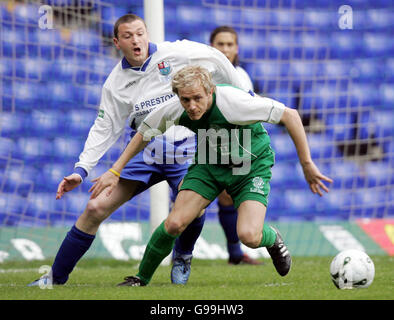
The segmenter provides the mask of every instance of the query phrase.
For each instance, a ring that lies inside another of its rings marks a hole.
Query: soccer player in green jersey
[[[279,274],[284,277],[291,269],[291,256],[278,230],[264,223],[270,189],[271,168],[274,164],[274,153],[270,146],[270,139],[261,122],[282,123],[287,129],[294,143],[307,182],[312,192],[321,195],[329,190],[323,181],[331,183],[331,179],[322,174],[312,160],[303,125],[297,111],[286,107],[281,103],[271,99],[252,95],[240,89],[227,85],[214,85],[208,70],[198,66],[188,66],[177,72],[172,81],[173,90],[179,98],[182,107],[172,102],[149,115],[140,126],[136,134],[120,157],[113,165],[113,170],[121,172],[126,163],[148,143],[152,137],[166,130],[170,124],[181,124],[198,134],[198,146],[195,158],[195,163],[190,166],[181,186],[173,208],[169,215],[151,236],[139,268],[137,276],[126,277],[124,282],[118,284],[124,286],[143,286],[148,284],[160,263],[172,250],[175,240],[190,223],[224,190],[230,194],[238,211],[237,232],[242,243],[251,248],[266,247]],[[92,188],[92,198],[104,191],[110,194],[119,177],[110,173],[104,173]]]

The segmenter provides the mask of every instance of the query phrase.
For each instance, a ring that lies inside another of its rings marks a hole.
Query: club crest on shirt
[[[260,177],[254,177],[252,181],[253,185],[252,189],[251,187],[250,190],[251,192],[255,192],[260,193],[264,195],[264,189],[263,191],[264,185],[264,180]]]
[[[170,63],[167,61],[163,60],[162,62],[158,63],[158,67],[160,74],[164,76],[167,76],[171,73],[172,69]]]

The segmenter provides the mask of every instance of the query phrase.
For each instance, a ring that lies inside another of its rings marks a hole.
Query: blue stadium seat
[[[367,187],[384,186],[388,186],[393,185],[394,181],[394,176],[389,173],[393,171],[392,165],[391,167],[389,162],[369,162],[365,165],[366,179],[368,183]]]
[[[388,193],[383,191],[379,188],[361,188],[354,191],[355,202],[357,205],[356,209],[352,212],[354,216],[362,218],[381,218],[386,217],[383,215],[387,215],[388,201]]]
[[[388,83],[384,83],[380,85],[379,90],[379,94],[381,95],[382,99],[382,106],[386,108],[388,109],[386,110],[392,110],[394,106],[394,88],[392,84]]]
[[[33,167],[14,162],[7,167],[3,173],[2,182],[3,180],[2,188],[3,186],[2,192],[13,193],[23,196],[27,196],[33,189],[35,179],[38,173],[38,171]]]
[[[275,88],[273,89],[269,89],[269,91],[265,93],[265,95],[284,104],[286,106],[291,107],[289,108],[294,108],[296,103],[295,102],[295,94],[292,89],[293,88]]]
[[[335,108],[346,108],[348,104],[348,93],[339,86],[335,84],[334,85],[328,84],[322,84],[318,83],[311,87],[306,87],[305,91],[301,93],[300,108],[303,114],[308,114],[313,112],[320,118],[330,110],[332,110]]]
[[[298,167],[295,171],[294,164],[287,162],[282,161],[278,161],[272,168],[272,178],[270,183],[274,191],[275,190],[293,188],[304,188],[307,186],[303,176],[302,171]]]
[[[50,217],[56,212],[62,212],[62,208],[63,202],[55,200],[56,193],[50,192],[35,192],[30,195],[28,199],[27,209],[26,212],[29,216],[36,217],[40,219],[44,222],[50,223]]]
[[[66,126],[66,130],[71,136],[76,138],[81,137],[86,138],[90,129],[94,122],[97,116],[97,112],[95,109],[81,108],[79,109],[75,109],[68,112],[64,120]]]
[[[357,125],[356,123],[357,119],[357,115],[354,113],[344,111],[346,112],[336,112],[328,113],[325,118],[326,130],[327,135],[332,138],[336,141],[340,142],[347,141],[355,139],[356,135],[356,129]]]
[[[47,96],[45,101],[47,106],[59,110],[63,109],[68,110],[73,107],[73,104],[79,102],[83,101],[82,92],[81,88],[66,82],[49,82],[45,88],[52,94]],[[74,106],[77,107],[77,104]]]
[[[0,119],[0,132],[3,137],[16,138],[21,136],[27,133],[27,129],[26,124],[28,117],[28,113],[18,112],[2,112]]]
[[[378,110],[374,109],[374,115],[375,125],[377,125],[375,133],[377,137],[393,137],[394,135],[394,125],[393,127],[394,119],[394,113],[390,110]]]
[[[321,159],[335,158],[340,157],[339,151],[335,144],[335,141],[324,133],[320,134],[317,133],[313,134],[308,134],[308,141],[310,148],[312,158],[316,160]]]
[[[31,112],[30,116],[26,122],[27,127],[26,132],[31,136],[43,137],[44,136],[47,138],[59,136],[64,134],[65,127],[64,118],[64,112],[55,110],[36,109]]]
[[[278,134],[272,134],[271,137],[271,143],[275,152],[276,160],[279,161],[293,161],[298,159],[295,147],[289,135],[285,133],[282,133]]]
[[[319,199],[320,202],[323,209],[327,213],[324,218],[334,218],[335,220],[340,219],[347,219],[347,215],[349,211],[350,206],[355,203],[354,201],[354,197],[351,190],[345,190],[331,187],[330,191],[329,193],[325,193],[323,197]]]
[[[381,97],[379,93],[379,87],[374,83],[352,83],[349,88],[350,102],[350,106],[355,107],[363,106],[372,107],[378,107],[381,103]]]
[[[376,9],[372,8],[368,10],[366,10],[366,21],[368,21],[368,27],[373,26],[374,29],[391,30],[389,29],[393,27],[392,21],[393,22],[393,15],[392,6],[391,8],[383,9]],[[388,3],[386,4],[389,4],[389,0]]]
[[[86,193],[78,193],[74,192],[76,193],[68,193],[64,199],[66,203],[66,207],[65,210],[69,213],[77,215],[80,215],[84,210],[89,199],[90,195]]]
[[[357,31],[353,30],[340,30],[336,32],[331,32],[331,53],[332,53],[331,57],[335,59],[349,59],[356,58],[362,56],[363,50],[363,45],[360,39],[363,33]]]
[[[19,24],[23,24],[27,25],[32,24],[37,25],[37,23],[40,17],[39,10],[39,5],[33,4],[18,4],[14,7],[13,12],[13,14],[15,18],[15,21]]]
[[[24,81],[14,80],[12,86],[12,94],[16,109],[21,111],[26,110],[31,110],[35,108],[38,104],[40,100],[40,96],[42,92],[45,88],[37,82],[30,82]]]
[[[304,22],[306,27],[310,27],[319,29],[323,30],[332,29],[332,27],[338,28],[337,22],[338,24],[338,14],[337,10],[325,10],[309,9],[304,11]]]
[[[265,43],[262,44],[258,43],[254,45],[258,47],[257,55],[255,58],[265,59],[280,60],[289,60],[291,56],[294,57],[299,57],[300,52],[296,51],[301,47],[297,41],[290,32],[276,31],[272,31],[268,33],[265,39]]]
[[[286,74],[286,70],[288,69],[289,65],[278,61],[265,60],[257,62],[249,63],[245,64],[245,69],[251,77],[253,79],[258,79],[265,78],[273,80],[278,79],[282,76]]]
[[[63,53],[63,48],[66,43],[62,40],[61,31],[58,29],[44,29],[46,30],[37,29],[36,34],[36,44],[38,48],[38,53],[40,57],[45,59],[48,61],[53,61],[61,56],[62,51]]]
[[[15,70],[15,74],[16,78],[21,78],[25,80],[38,81],[46,81],[49,75],[52,71],[50,68],[50,63],[44,59],[36,58],[31,58],[27,59],[23,59],[13,60],[13,63],[11,65]]]
[[[385,59],[385,63],[383,67],[383,71],[384,79],[385,79],[389,82],[394,82],[394,58],[390,58],[386,60]]]
[[[314,220],[317,213],[317,203],[319,199],[316,196],[316,195],[309,191],[306,187],[304,190],[296,189],[289,189],[284,192],[284,201],[286,201],[286,204],[289,218],[300,218],[308,220]]]
[[[312,61],[321,60],[325,60],[329,56],[330,46],[329,36],[324,32],[309,31],[305,31],[300,33],[293,41],[294,48],[292,54],[292,58]]]
[[[394,48],[392,37],[383,33],[375,33],[369,32],[371,33],[364,33],[362,41],[363,45],[364,51],[368,57],[373,58],[384,56],[388,56],[392,55]]]
[[[321,75],[328,78],[334,79],[339,78],[352,77],[355,72],[352,62],[352,59],[351,61],[347,60],[343,60],[337,59],[339,60],[327,60],[321,63],[321,67],[320,74]]]
[[[208,30],[212,29],[215,25],[211,12],[210,8],[206,8],[202,6],[178,5],[176,15],[177,13],[177,18],[180,29],[189,32],[192,34],[196,31],[204,28]]]
[[[357,81],[366,82],[370,83],[371,82],[378,82],[383,81],[386,69],[383,65],[383,61],[372,59],[357,59],[352,61],[353,65],[351,69],[351,73],[353,77],[357,79]]]
[[[53,155],[53,146],[49,139],[44,138],[32,137],[22,137],[17,140],[16,148],[15,152],[16,152],[18,158],[30,161],[33,163],[40,162],[46,162],[50,160]]]
[[[102,6],[101,9],[101,16],[102,26],[104,34],[112,37],[113,35],[113,28],[115,23],[118,18],[130,12],[132,12],[125,6],[120,5],[118,6]]]
[[[0,156],[3,157],[11,157],[15,151],[15,147],[16,148],[14,140],[0,136]]]
[[[298,81],[309,80],[317,78],[318,76],[322,74],[322,66],[320,62],[312,61],[293,60],[288,66],[288,73],[291,78],[295,80],[293,81]]]
[[[362,178],[360,170],[356,163],[351,161],[336,160],[330,163],[330,169],[327,175],[331,177],[334,181],[332,188],[335,189],[346,189],[351,188],[362,187],[364,182]]]
[[[282,9],[282,10],[271,11],[271,18],[274,25],[278,26],[295,27],[299,27],[303,26],[304,22],[304,12],[300,10],[291,10]]]
[[[17,225],[21,218],[25,210],[25,198],[22,197],[15,194],[9,194],[5,193],[0,195],[0,226],[13,226]]]
[[[44,164],[40,171],[40,175],[38,175],[35,184],[35,192],[52,192],[55,196],[57,189],[58,185],[62,180],[66,176],[72,173],[73,166],[73,162],[69,162],[71,163],[66,165],[61,163],[52,163]]]
[[[5,26],[7,23],[11,23],[12,19],[12,15],[10,11],[9,11],[7,7],[7,3],[5,2],[0,2],[0,23],[4,24]]]
[[[59,159],[66,161],[77,162],[79,154],[82,152],[85,143],[85,139],[79,139],[76,137],[67,138],[69,137],[59,137],[54,139],[53,144],[53,148],[54,156]]]
[[[15,60],[13,59],[9,59],[2,57],[2,59],[0,61],[0,73],[2,76],[3,77],[12,77],[14,72],[13,71],[15,68]]]
[[[252,28],[243,28],[238,32],[239,48],[239,53],[240,59],[253,59],[258,56],[263,59],[265,58],[268,59],[268,57],[263,57],[266,44],[265,41],[265,36],[260,33],[262,32],[257,32]]]
[[[71,35],[70,46],[72,47],[71,50],[72,55],[76,54],[77,58],[78,56],[85,57],[91,55],[89,54],[94,54],[99,53],[102,46],[101,36],[97,32],[93,32],[89,30],[84,30],[78,29],[80,30],[73,31]]]
[[[357,137],[359,139],[370,139],[376,137],[377,137],[378,127],[381,125],[377,123],[375,116],[374,111],[370,109],[364,109],[358,111],[357,120],[358,124]]]

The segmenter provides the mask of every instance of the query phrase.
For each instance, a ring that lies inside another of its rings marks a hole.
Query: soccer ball
[[[339,289],[368,288],[374,280],[375,270],[374,264],[370,257],[364,252],[359,250],[351,249],[349,250],[345,250],[338,253],[332,261],[330,267],[331,278],[335,286]]]

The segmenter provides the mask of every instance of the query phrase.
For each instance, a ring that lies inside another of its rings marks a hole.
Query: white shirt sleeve
[[[267,122],[275,124],[280,121],[285,109],[284,104],[272,99],[255,95],[253,96],[246,92],[230,86],[216,86],[216,104],[228,122],[239,125],[246,125],[258,122]]]
[[[130,113],[129,107],[120,102],[111,94],[111,90],[104,85],[102,92],[98,116],[90,130],[82,152],[79,157],[79,162],[75,163],[75,168],[78,167],[85,169],[88,174],[96,166],[98,162],[105,153],[118,139],[122,133],[125,127],[125,123]]]
[[[175,96],[169,100],[161,107],[149,113],[136,130],[143,135],[145,139],[150,140],[154,137],[162,134],[174,125],[178,125],[181,116],[184,110],[179,101],[178,97]]]
[[[211,73],[214,84],[218,84],[227,83],[247,91],[251,90],[249,86],[243,79],[232,64],[222,52],[211,46],[196,42],[187,40],[173,42],[174,50],[177,50],[185,55],[189,60],[191,64],[199,65],[206,68]]]
[[[236,71],[237,69],[238,74],[241,78],[241,79],[245,85],[245,87],[249,90],[254,91],[254,89],[252,81],[249,76],[245,69],[244,69],[240,66],[236,66]]]

